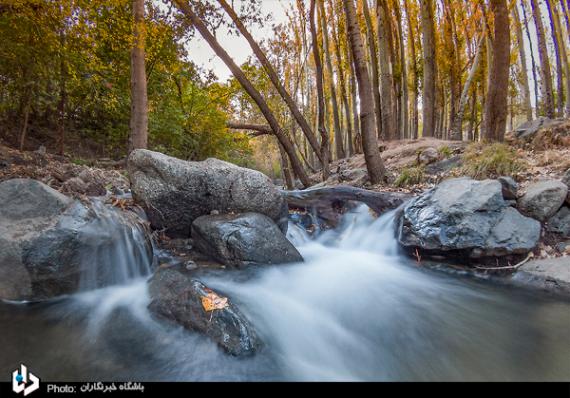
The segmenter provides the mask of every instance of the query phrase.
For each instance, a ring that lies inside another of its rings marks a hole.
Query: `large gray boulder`
[[[291,244],[273,221],[266,216],[258,213],[243,213],[245,214],[214,215],[202,216],[193,221],[191,234],[196,248],[202,252],[225,264],[238,267],[253,264],[278,264],[304,261],[295,247]]]
[[[554,215],[561,207],[565,201],[568,193],[568,187],[560,181],[554,180],[544,180],[533,184],[528,187],[525,194],[518,200],[518,207],[524,214],[543,222]]]
[[[206,287],[202,282],[192,277],[190,272],[175,267],[158,269],[149,282],[149,291],[151,299],[149,306],[150,311],[157,316],[178,324],[189,330],[200,332],[206,335],[220,346],[228,353],[235,356],[246,356],[254,354],[262,344],[251,324],[233,303],[228,299]],[[223,308],[207,310],[203,300],[208,300],[208,295],[212,293],[221,298],[227,300]]]
[[[570,208],[564,206],[552,217],[548,220],[547,225],[547,230],[561,235],[564,237],[570,237]]]
[[[403,247],[409,250],[419,249],[429,254],[444,254],[449,252],[470,258],[476,258],[526,253],[535,247],[540,237],[540,223],[521,214],[503,199],[501,183],[495,180],[476,181],[468,178],[457,178],[447,180],[408,203],[400,214],[398,220],[398,240]]]
[[[160,153],[140,149],[132,152],[128,160],[128,170],[131,187],[135,200],[144,207],[152,226],[157,229],[166,229],[170,236],[189,237],[192,222],[198,217],[209,214],[215,210],[222,213],[254,211],[265,215],[276,221],[282,230],[286,232],[287,220],[287,207],[281,194],[268,177],[257,171],[244,168],[216,159],[193,162],[180,160]]]
[[[41,300],[86,289],[122,282],[127,278],[147,271],[152,260],[152,247],[143,227],[133,214],[124,213],[102,206],[88,205],[73,200],[38,181],[27,179],[13,179],[0,183],[0,299],[19,300]]]

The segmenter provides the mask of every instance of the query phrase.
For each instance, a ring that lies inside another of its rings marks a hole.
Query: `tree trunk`
[[[407,0],[404,0],[404,4],[406,12],[408,31],[408,40],[410,48],[412,66],[411,68],[413,84],[412,100],[411,125],[410,138],[414,139],[418,138],[419,119],[418,110],[419,79],[418,66],[417,67],[416,55],[415,38],[414,29],[412,21],[412,17],[410,14],[410,8]]]
[[[255,55],[264,68],[270,80],[277,91],[284,101],[303,132],[309,143],[321,161],[320,149],[316,138],[309,124],[280,80],[276,72],[268,58],[237,15],[232,7],[224,0],[218,0],[221,6],[231,18],[240,32],[248,42]]]
[[[60,66],[60,97],[58,105],[58,127],[57,150],[58,154],[62,156],[64,155],[65,139],[65,112],[67,92],[66,91],[66,76],[65,53],[65,34],[62,27],[60,34],[60,52],[59,56]]]
[[[471,112],[467,136],[467,140],[469,141],[473,141],[474,139],[474,127],[477,115],[477,109],[476,104],[477,106],[476,98],[477,90],[476,88],[472,90],[471,107]],[[482,47],[482,42],[481,45]]]
[[[449,76],[449,81],[451,96],[449,102],[449,127],[447,124],[448,120],[446,117],[444,127],[442,132],[448,138],[452,140],[462,140],[461,128],[456,130],[454,124],[456,120],[462,96],[461,85],[461,70],[459,56],[460,49],[455,30],[455,14],[453,6],[449,0],[444,0],[444,17],[445,21],[444,28],[444,35],[446,54],[450,59]]]
[[[376,9],[378,40],[380,71],[380,84],[382,104],[381,114],[382,118],[383,135],[385,140],[392,140],[397,137],[395,129],[396,125],[394,110],[393,88],[394,84],[390,61],[390,43],[391,33],[388,29],[389,26],[387,20],[390,16],[387,12],[387,7],[386,0],[376,0]]]
[[[434,7],[433,0],[421,0],[421,9],[422,33],[424,66],[423,77],[423,87],[422,104],[423,122],[422,137],[433,137],[435,132],[435,127],[436,77],[436,64],[434,28]]]
[[[409,134],[408,115],[408,103],[409,99],[408,88],[408,82],[406,61],[403,31],[402,24],[402,17],[399,6],[395,6],[394,9],[396,14],[400,53],[401,75],[401,90],[402,94],[401,99],[400,113],[402,122],[400,136],[403,139],[408,138]]]
[[[378,53],[374,36],[374,32],[367,0],[362,0],[363,9],[363,13],[366,26],[366,36],[368,45],[370,66],[370,73],[372,80],[372,86],[371,86],[374,103],[374,109],[376,125],[376,133],[378,138],[387,139],[385,134],[382,117],[382,102],[379,89],[380,85],[378,63]]]
[[[321,15],[324,53],[326,62],[326,66],[330,75],[329,83],[329,87],[331,98],[334,134],[335,140],[335,153],[337,159],[342,159],[346,157],[346,154],[344,149],[342,133],[340,123],[339,110],[335,87],[334,74],[331,57],[328,37],[329,35],[327,27],[325,8],[321,0],[319,2],[319,6]]]
[[[281,128],[275,116],[259,92],[252,84],[241,69],[237,65],[229,55],[220,45],[216,39],[209,31],[206,26],[202,21],[194,12],[188,3],[183,0],[173,0],[177,7],[183,14],[187,16],[193,25],[216,54],[226,65],[240,84],[255,102],[266,119],[274,134],[288,155],[294,172],[299,178],[304,187],[309,187],[311,182],[302,166],[291,141]]]
[[[531,0],[531,5],[537,33],[537,39],[541,69],[542,86],[542,92],[544,104],[544,114],[549,118],[554,118],[555,116],[554,100],[552,84],[552,77],[549,59],[548,56],[545,32],[542,20],[541,12],[537,0]]]
[[[280,156],[280,162],[282,174],[282,177],[285,183],[288,190],[292,190],[295,189],[293,179],[289,165],[288,159],[285,151],[282,145],[279,142],[278,145]]]
[[[340,45],[340,40],[339,36],[340,32],[336,25],[336,17],[331,14],[333,34],[333,41],[335,52],[335,56],[337,63],[337,68],[339,79],[339,83],[341,91],[341,95],[344,112],[344,116],[346,121],[347,135],[347,155],[351,157],[354,152],[353,143],[352,144],[353,136],[353,126],[348,98],[345,75],[344,70]]]
[[[549,0],[545,0],[548,11],[552,36],[553,43],[555,52],[555,56],[557,75],[557,116],[562,117],[564,116],[564,94],[563,73],[563,69],[561,56],[562,48],[565,44],[559,42],[558,29],[555,22],[553,12],[552,6]],[[565,63],[569,62],[565,58]]]
[[[483,36],[479,39],[475,56],[467,78],[464,84],[459,103],[456,113],[452,114],[452,124],[450,130],[450,139],[455,140],[460,140],[463,138],[462,129],[462,124],[466,105],[469,99],[469,94],[470,88],[481,58],[484,37]]]
[[[512,7],[513,13],[514,27],[516,32],[520,63],[521,65],[521,80],[520,84],[523,95],[523,100],[526,116],[528,121],[532,120],[533,116],[532,109],[527,69],[526,54],[525,45],[520,20],[520,16],[516,4]]]
[[[360,116],[358,111],[357,100],[357,90],[356,73],[353,58],[350,54],[349,59],[351,73],[350,74],[350,84],[351,100],[353,120],[354,133],[353,146],[354,153],[362,153],[362,135],[360,121]]]
[[[316,0],[311,0],[310,7],[310,28],[312,40],[312,46],[316,72],[316,83],[317,95],[318,131],[320,132],[321,142],[321,148],[322,178],[324,182],[330,176],[329,163],[329,151],[330,151],[328,134],[325,122],[325,106],[323,80],[323,72],[319,48],[316,25]]]
[[[360,120],[357,103],[357,87],[355,65],[350,48],[350,44],[346,46],[346,51],[349,67],[349,85],[351,101],[352,115],[354,134],[354,139],[348,144],[353,146],[353,153],[359,154],[362,153],[362,138]],[[346,19],[346,15],[344,12],[345,18],[345,32],[348,43],[349,40],[348,22]]]
[[[528,22],[527,14],[526,9],[526,5],[524,0],[521,0],[521,6],[523,13],[523,19],[528,42],[529,42],[532,71],[534,86],[534,95],[535,99],[536,115],[539,116],[539,88],[538,83],[539,85],[538,78],[536,72],[537,68],[532,44],[533,42],[531,38]]]
[[[362,133],[362,140],[364,155],[370,180],[372,184],[377,184],[383,181],[385,176],[385,168],[378,148],[377,139],[375,131],[374,108],[371,87],[367,69],[362,40],[356,17],[356,12],[353,0],[343,0],[349,33],[348,38],[353,58],[358,85],[360,102],[360,117]]]
[[[24,118],[22,127],[20,135],[19,146],[19,151],[23,151],[25,147],[25,143],[27,135],[28,124],[29,120],[29,116],[31,108],[31,95],[27,93],[27,98],[25,102],[24,111]]]
[[[487,92],[487,99],[485,109],[485,126],[484,130],[485,138],[489,141],[503,141],[506,126],[507,110],[507,101],[509,77],[510,53],[510,29],[507,0],[491,0],[490,5],[494,18],[493,62],[489,74],[489,86]]]
[[[565,71],[566,81],[566,94],[565,99],[566,109],[566,116],[570,118],[570,61],[566,48],[565,41],[563,35],[563,28],[560,21],[559,15],[555,6],[553,14],[554,18],[554,22],[557,29],[559,40],[560,55],[562,60],[564,60],[563,66]]]
[[[147,149],[148,133],[147,84],[145,68],[145,49],[144,0],[133,0],[132,4],[134,25],[133,24],[134,43],[131,52],[131,108],[130,131],[128,147],[128,152],[138,148]]]
[[[566,3],[564,0],[560,0],[561,8],[563,11],[563,15],[565,16],[566,28],[566,32],[568,35],[568,39],[570,43],[570,1],[566,0]]]

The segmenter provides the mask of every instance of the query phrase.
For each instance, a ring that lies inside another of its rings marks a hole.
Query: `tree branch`
[[[265,125],[249,123],[242,123],[238,122],[228,121],[225,126],[230,129],[241,130],[249,130],[253,132],[249,134],[255,137],[259,136],[272,134],[272,130],[269,126]]]

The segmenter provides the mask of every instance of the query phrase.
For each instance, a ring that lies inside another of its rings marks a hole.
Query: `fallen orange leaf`
[[[220,310],[228,307],[228,298],[218,296],[215,292],[210,291],[206,296],[201,297],[202,306],[206,312],[211,311],[218,309]]]

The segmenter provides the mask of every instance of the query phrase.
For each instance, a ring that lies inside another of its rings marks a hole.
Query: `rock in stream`
[[[148,306],[152,313],[182,326],[187,329],[205,334],[228,353],[235,356],[248,356],[254,354],[261,346],[261,342],[251,324],[233,303],[228,298],[223,308],[208,311],[204,306],[203,299],[212,293],[216,296],[222,298],[222,296],[208,288],[200,281],[192,277],[191,273],[178,267],[159,268],[149,282],[149,290],[152,302]]]
[[[411,251],[417,248],[427,253],[438,254],[452,253],[467,258],[476,258],[526,253],[536,246],[540,238],[541,226],[538,221],[522,215],[504,200],[502,192],[503,188],[500,182],[493,180],[477,181],[467,178],[456,178],[444,181],[434,188],[409,202],[400,213],[398,223],[398,240],[403,247]]]
[[[191,234],[195,245],[202,253],[207,254],[224,264],[238,267],[253,264],[278,264],[300,262],[304,260],[295,247],[291,244],[273,221],[265,215],[257,213],[246,213],[234,215],[214,215],[202,216],[193,221]]]
[[[129,212],[120,212],[93,204],[86,204],[72,199],[37,181],[29,179],[13,179],[0,183],[0,274],[0,299],[19,300],[41,300],[78,291],[124,282],[130,278],[149,272],[152,261],[152,245],[137,217]]]
[[[197,218],[215,211],[222,213],[233,213],[255,212],[263,214],[275,221],[285,233],[287,225],[287,206],[279,190],[273,184],[269,178],[260,172],[244,168],[213,158],[202,161],[184,161],[156,152],[140,149],[132,152],[128,160],[128,172],[134,198],[145,210],[154,229],[165,229],[169,235],[177,237],[189,237],[192,222]]]

